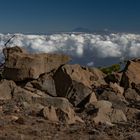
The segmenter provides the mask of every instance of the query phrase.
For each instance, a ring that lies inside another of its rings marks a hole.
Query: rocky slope
[[[57,54],[30,54],[19,47],[15,47],[11,48],[5,48],[3,51],[5,58],[5,64],[1,70],[0,93],[0,139],[5,140],[54,140],[58,139],[63,140],[98,140],[102,139],[107,140],[139,140],[140,134],[140,60],[138,59],[128,61],[126,66],[122,72],[114,73],[107,75],[96,68],[83,67],[79,65],[70,65],[66,63],[70,60],[69,56]]]

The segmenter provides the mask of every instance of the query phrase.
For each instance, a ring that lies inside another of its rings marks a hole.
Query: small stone
[[[25,119],[23,117],[19,117],[15,122],[22,125],[25,124]]]
[[[52,106],[48,107],[45,107],[43,110],[43,114],[44,118],[48,119],[49,120],[54,122],[58,122],[59,121],[57,116],[55,108]]]
[[[94,92],[93,91],[90,95],[89,100],[89,104],[91,104],[97,102],[97,100],[96,96]]]

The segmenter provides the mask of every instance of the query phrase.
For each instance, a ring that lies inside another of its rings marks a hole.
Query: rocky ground
[[[71,65],[67,64],[70,60],[69,56],[57,54],[30,54],[18,47],[11,48],[5,48],[3,52],[5,56],[5,64],[1,69],[0,92],[0,140],[75,140],[139,140],[140,138],[140,59],[129,60],[126,65],[123,71],[119,72],[115,72],[107,75],[98,69],[94,68],[83,67],[79,65]]]

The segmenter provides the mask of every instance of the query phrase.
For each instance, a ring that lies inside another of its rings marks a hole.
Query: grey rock
[[[38,79],[31,82],[31,83],[33,86],[33,87],[45,92],[50,95],[53,96],[57,96],[56,92],[55,85],[54,81],[52,77],[52,74],[48,74],[46,73],[42,75],[38,78]]]

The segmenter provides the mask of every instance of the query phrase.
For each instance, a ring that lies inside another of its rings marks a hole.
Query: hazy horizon
[[[35,34],[59,32],[65,32],[73,30],[74,28],[81,27],[87,28],[91,30],[102,30],[106,29],[117,32],[121,32],[140,33],[140,7],[139,9],[140,1],[138,0],[99,0],[11,0],[0,0],[0,15],[1,19],[0,26],[0,33],[33,33]]]

